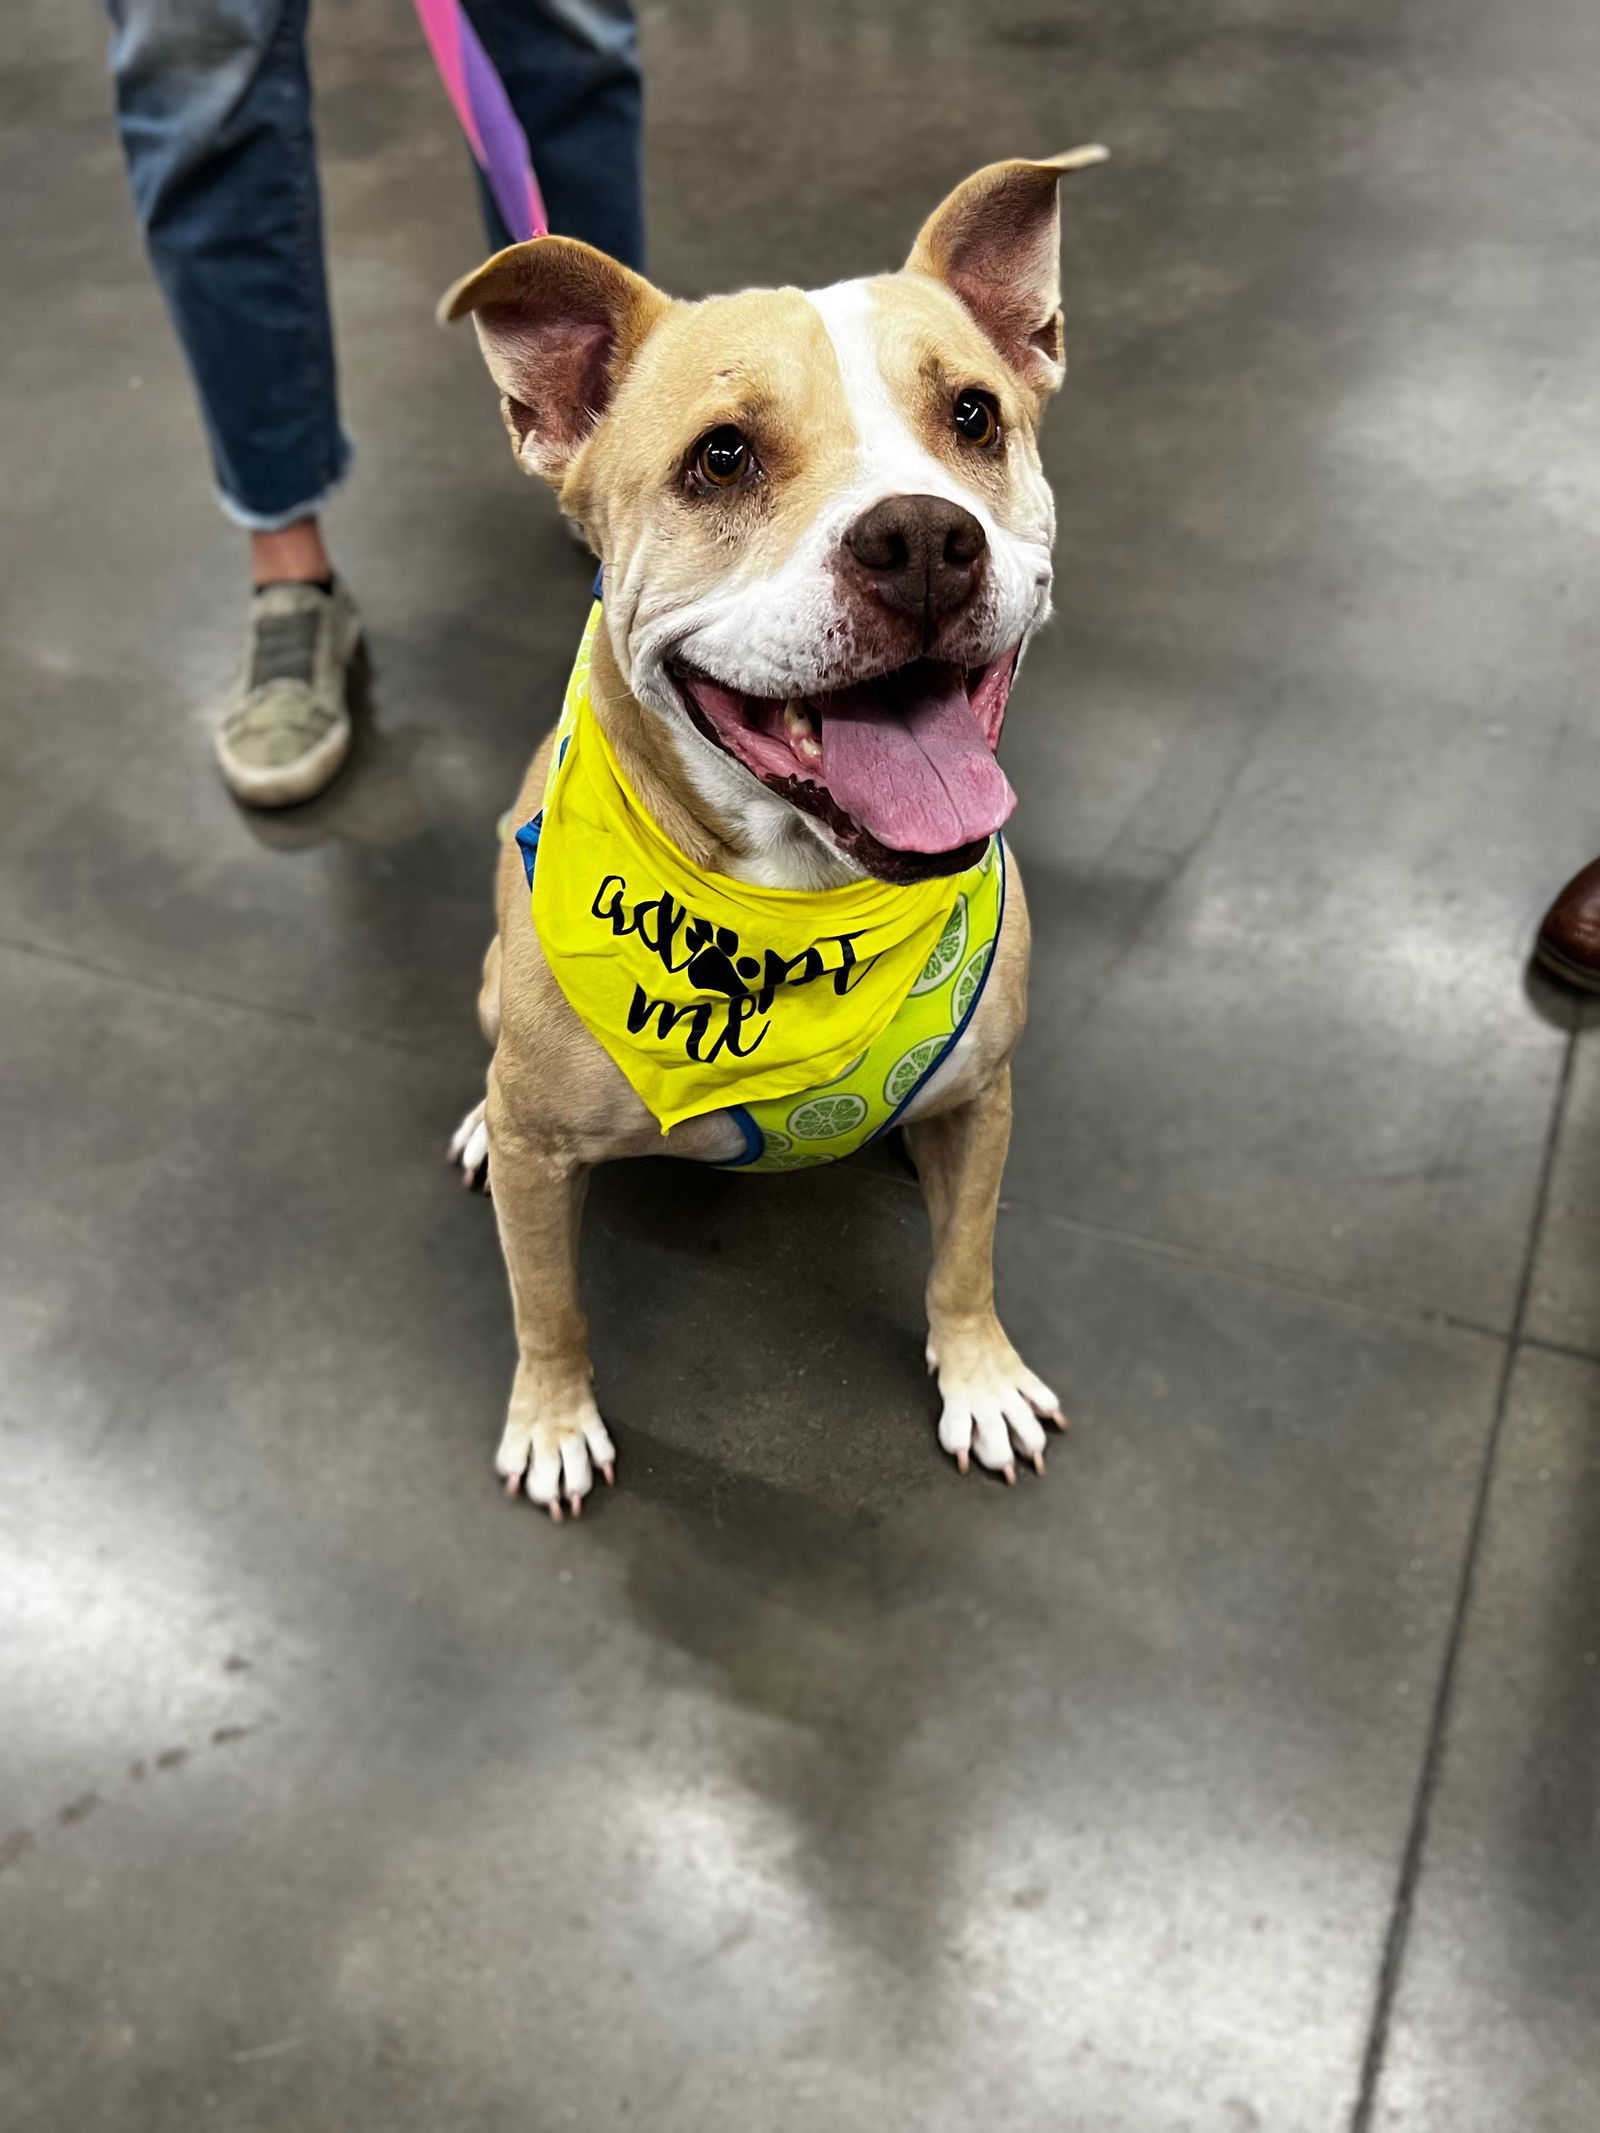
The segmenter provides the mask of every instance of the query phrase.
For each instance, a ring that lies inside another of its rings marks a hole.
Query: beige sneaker
[[[349,751],[353,732],[347,702],[348,670],[361,640],[360,618],[349,594],[337,579],[330,593],[310,584],[280,583],[261,589],[251,599],[245,655],[232,703],[225,711],[216,737],[216,753],[228,787],[242,803],[263,809],[307,801],[333,780]]]

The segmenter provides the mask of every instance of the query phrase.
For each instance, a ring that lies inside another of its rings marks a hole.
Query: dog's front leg
[[[507,1419],[495,1462],[510,1494],[521,1487],[559,1523],[565,1502],[577,1516],[598,1467],[609,1483],[614,1477],[614,1450],[594,1401],[585,1322],[578,1294],[578,1236],[588,1168],[530,1138],[513,1125],[491,1075],[486,1117],[492,1197],[512,1292],[518,1359]]]
[[[943,1404],[939,1440],[965,1473],[972,1452],[982,1464],[1015,1482],[1014,1444],[1043,1472],[1045,1437],[1039,1417],[1066,1427],[1054,1394],[1023,1363],[1004,1332],[994,1309],[993,1244],[1000,1186],[1010,1134],[1011,1110],[1010,1070],[1007,1064],[985,1088],[964,1104],[906,1128],[907,1145],[917,1168],[929,1213],[935,1251],[927,1291],[929,1368],[937,1374]]]

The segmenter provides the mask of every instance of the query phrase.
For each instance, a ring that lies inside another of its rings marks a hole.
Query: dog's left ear
[[[1107,149],[1093,144],[1040,161],[1011,160],[984,167],[957,187],[925,223],[906,262],[906,271],[931,275],[951,288],[1012,368],[1040,394],[1056,391],[1065,375],[1064,335],[1060,305],[1058,181],[1064,173],[1106,160]]]

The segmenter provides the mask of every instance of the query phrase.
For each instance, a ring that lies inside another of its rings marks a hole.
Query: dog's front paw
[[[496,1467],[510,1496],[524,1489],[531,1500],[546,1509],[554,1522],[561,1522],[564,1506],[579,1517],[597,1468],[609,1485],[615,1481],[615,1450],[591,1395],[586,1393],[563,1414],[542,1411],[532,1420],[515,1394],[496,1456]]]
[[[466,1114],[449,1142],[447,1158],[452,1167],[459,1171],[463,1188],[489,1193],[488,1160],[488,1138],[485,1117],[485,1103],[481,1101]]]
[[[985,1327],[938,1336],[931,1332],[926,1353],[930,1372],[936,1374],[943,1404],[938,1431],[941,1447],[953,1456],[960,1472],[967,1473],[971,1456],[1013,1485],[1016,1479],[1016,1450],[1043,1474],[1046,1438],[1041,1418],[1064,1430],[1067,1424],[1054,1393],[1022,1362],[996,1320]]]

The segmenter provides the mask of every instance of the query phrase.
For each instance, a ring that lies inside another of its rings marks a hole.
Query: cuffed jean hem
[[[356,455],[356,441],[348,431],[342,430],[337,471],[323,489],[309,499],[284,510],[268,513],[255,512],[227,494],[219,485],[212,492],[220,510],[234,524],[251,533],[273,533],[282,531],[307,518],[318,516],[347,479]]]

